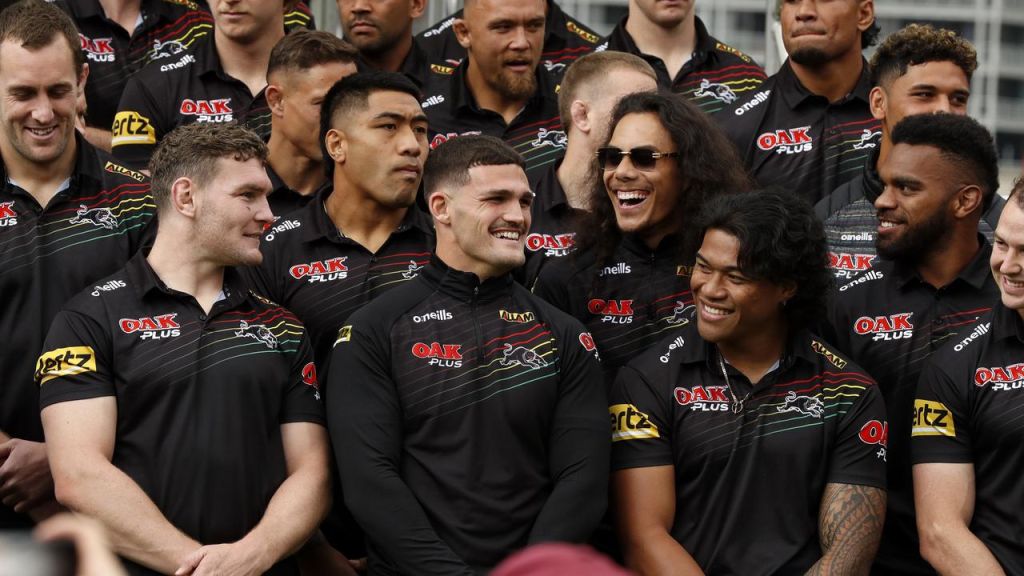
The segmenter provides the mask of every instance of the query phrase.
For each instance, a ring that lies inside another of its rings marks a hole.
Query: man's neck
[[[134,31],[141,12],[141,0],[99,0],[100,4],[107,19],[111,20],[119,25],[131,35]]]
[[[188,230],[175,230],[173,226],[162,223],[153,246],[146,259],[156,274],[168,288],[192,295],[203,310],[208,313],[216,302],[224,288],[224,266],[203,261],[199,250],[182,247],[182,239],[192,237]]]
[[[892,146],[891,141],[888,134],[888,130],[883,126],[881,130],[882,133],[879,139],[879,144],[877,160],[875,166],[876,173],[879,165],[880,166],[887,158]]]
[[[859,51],[851,50],[846,54],[820,66],[810,67],[799,64],[790,60],[790,64],[794,73],[804,87],[812,93],[827,98],[829,102],[836,102],[849,94],[853,91],[860,79],[864,64],[863,57]]]
[[[59,187],[73,174],[77,155],[77,142],[73,136],[69,141],[62,156],[51,162],[44,164],[36,164],[23,159],[13,148],[5,138],[0,138],[0,154],[4,159],[4,169],[8,178],[31,195],[41,207],[45,208],[58,191]]]
[[[510,124],[529,101],[529,97],[519,100],[510,100],[491,88],[483,78],[479,70],[471,60],[467,64],[466,81],[478,107],[496,112],[502,116],[506,124]]]
[[[409,33],[402,36],[398,43],[387,50],[382,52],[373,54],[363,53],[362,58],[371,66],[376,69],[392,72],[400,72],[405,59],[409,56],[413,46],[413,41],[410,28]]]
[[[717,346],[719,353],[724,357],[725,361],[746,376],[752,384],[757,384],[780,359],[784,352],[787,333],[785,326],[780,319],[778,325],[766,328],[751,335],[740,342],[719,342]]]
[[[271,136],[268,145],[268,152],[267,163],[288,187],[298,193],[307,196],[318,190],[325,180],[324,170],[322,162],[313,160],[304,155],[294,146],[282,136],[280,131],[272,129]]]
[[[274,31],[259,36],[258,40],[248,44],[240,44],[223,35],[219,29],[215,29],[214,38],[215,46],[223,71],[228,75],[243,82],[254,96],[260,92],[266,85],[266,73],[269,63],[271,51],[278,41],[284,37],[283,21],[280,27],[274,26]]]
[[[692,10],[690,14],[677,25],[671,28],[665,28],[654,23],[645,18],[636,17],[627,19],[625,28],[641,53],[658,56],[665,64],[670,76],[674,78],[677,73],[691,58],[693,53],[696,49],[696,40],[695,16]]]
[[[382,206],[367,195],[357,190],[349,183],[339,178],[336,172],[334,180],[334,189],[325,202],[326,210],[330,219],[344,236],[357,242],[372,253],[376,253],[398,227],[410,208],[395,209]]]
[[[974,258],[981,247],[977,239],[977,221],[971,230],[969,226],[957,226],[935,248],[925,255],[917,265],[916,269],[922,280],[937,289],[947,286],[955,280]]]
[[[571,139],[566,149],[565,156],[557,170],[556,176],[565,193],[569,206],[575,209],[584,210],[589,210],[589,202],[590,190],[588,185],[590,168],[594,165],[593,152],[582,146],[574,146]]]

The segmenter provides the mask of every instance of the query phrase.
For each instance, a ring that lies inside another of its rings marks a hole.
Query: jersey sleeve
[[[973,461],[969,421],[970,409],[966,386],[954,380],[935,361],[929,361],[922,372],[915,395],[913,421],[911,436],[911,455],[913,463],[969,463]]]
[[[877,385],[870,382],[845,414],[840,415],[835,441],[830,460],[827,482],[834,483],[865,485],[884,489],[886,485],[886,457],[888,426],[884,401]],[[839,387],[840,391],[852,389],[856,384],[851,382],[849,387]],[[866,374],[860,374],[863,379],[871,381]]]
[[[294,354],[289,380],[282,405],[281,423],[304,422],[309,422],[326,425],[326,421],[320,392],[320,388],[308,333],[304,332],[298,349]]]
[[[134,170],[145,170],[158,142],[171,128],[166,123],[157,104],[145,86],[146,69],[129,79],[122,94],[112,127],[112,154],[121,162]]]
[[[340,476],[344,487],[345,503],[376,548],[400,573],[427,575],[470,575],[474,573],[437,534],[422,507],[399,473],[402,454],[403,422],[396,387],[391,375],[391,359],[389,339],[381,326],[371,325],[367,316],[358,312],[339,331],[332,354],[325,391],[329,420],[329,431]]]
[[[40,407],[44,408],[56,403],[115,395],[116,391],[113,375],[111,336],[95,320],[78,312],[64,310],[55,317],[36,364],[35,381],[40,387]]]
[[[561,345],[559,397],[552,420],[549,448],[549,469],[554,486],[529,535],[529,543],[545,541],[568,541],[583,542],[590,536],[602,518],[607,500],[609,455],[610,451],[605,417],[607,394],[603,379],[603,373],[590,337],[582,325],[563,315],[566,326],[561,332]]]
[[[672,417],[671,408],[660,398],[655,388],[632,363],[620,369],[613,383],[610,398],[609,415],[612,445],[611,466],[612,470],[669,465],[674,463],[670,433]]]

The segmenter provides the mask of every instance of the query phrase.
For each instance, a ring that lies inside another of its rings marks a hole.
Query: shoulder
[[[709,39],[714,46],[714,51],[723,62],[748,64],[760,67],[754,59],[745,53],[738,49],[713,37]],[[762,69],[761,77],[764,78],[765,76]]]
[[[104,319],[108,316],[108,311],[126,308],[125,303],[135,301],[135,295],[132,291],[136,288],[135,282],[124,267],[116,272],[92,283],[84,288],[66,302],[62,311],[93,319],[102,324]]]
[[[832,193],[821,200],[815,206],[815,211],[819,218],[824,221],[831,217],[838,212],[858,200],[864,198],[863,175],[859,175],[854,178],[840,185]]]
[[[423,279],[418,276],[378,296],[351,315],[347,324],[360,329],[378,331],[386,334],[394,324],[407,315],[416,305],[421,303],[432,291]]]

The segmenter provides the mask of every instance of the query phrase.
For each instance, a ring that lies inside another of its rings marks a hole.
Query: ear
[[[410,18],[415,19],[421,16],[425,10],[426,6],[426,0],[411,0],[410,5],[410,11],[409,9]]]
[[[782,300],[783,305],[795,296],[797,292],[797,286],[795,282],[791,281],[785,281],[780,287],[780,296]]]
[[[170,201],[175,211],[189,218],[194,218],[196,214],[196,188],[194,183],[189,177],[180,177],[171,184],[170,193]]]
[[[874,118],[883,122],[884,123],[886,117],[887,101],[887,95],[884,90],[884,89],[879,86],[874,86],[869,93],[869,108]]]
[[[273,115],[279,118],[283,117],[283,93],[281,87],[269,82],[265,90],[265,97]]]
[[[81,71],[78,78],[78,85],[77,87],[80,93],[84,93],[86,87],[87,79],[90,72],[89,63],[84,63]]]
[[[454,21],[452,29],[455,34],[457,41],[462,48],[469,50],[471,39],[468,27],[464,19],[460,18]]]
[[[436,190],[427,197],[428,207],[431,215],[436,223],[446,226],[450,226],[451,222],[450,206],[449,198],[445,194],[443,190]]]
[[[328,154],[336,164],[344,164],[347,157],[347,140],[343,131],[332,128],[325,134],[325,146]]]
[[[964,218],[972,214],[982,206],[984,197],[983,192],[979,186],[975,184],[964,185],[954,196],[953,201],[953,213],[956,218]]]
[[[874,4],[873,0],[861,0],[859,4],[858,15],[858,30],[863,31],[867,30],[875,21],[875,17]]]
[[[570,115],[573,126],[581,132],[589,135],[592,130],[589,114],[589,109],[586,103],[580,100],[574,100],[570,106]]]

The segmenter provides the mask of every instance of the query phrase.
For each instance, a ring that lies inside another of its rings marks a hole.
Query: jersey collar
[[[970,262],[957,276],[949,286],[962,281],[975,290],[981,290],[991,278],[989,260],[991,253],[991,246],[980,232],[977,236],[980,247]],[[925,284],[915,267],[897,262],[893,262],[894,279],[898,288],[902,290],[913,282]]]
[[[1013,309],[1008,308],[999,300],[994,308],[992,327],[992,336],[994,340],[1004,340],[1012,338],[1017,338],[1020,342],[1024,343],[1024,321],[1018,311]]]
[[[475,274],[457,270],[448,266],[436,254],[431,256],[430,263],[420,272],[420,276],[433,288],[450,295],[463,302],[482,302],[491,301],[509,293],[512,289],[514,282],[510,273],[481,282]]]
[[[333,191],[332,183],[328,183],[316,193],[315,198],[299,211],[304,221],[310,222],[310,226],[300,233],[303,241],[311,242],[323,239],[338,243],[354,243],[354,241],[344,236],[330,218],[324,203]],[[408,208],[405,215],[391,236],[412,230],[416,230],[428,235],[433,235],[433,228],[430,219],[414,204]]]
[[[823,99],[823,97],[814,94],[804,87],[791,67],[791,63],[788,58],[777,73],[778,80],[777,85],[783,100],[790,109],[794,110],[807,100],[813,98]],[[869,104],[869,96],[871,88],[870,73],[870,67],[866,60],[862,58],[862,69],[858,80],[853,90],[837,104],[841,104],[855,98],[862,100],[865,104]]]
[[[691,67],[702,64],[714,53],[716,43],[708,32],[706,27],[700,18],[695,16],[694,20],[695,32],[695,40],[694,51],[687,65]],[[655,59],[661,60],[658,56],[647,54],[642,52],[626,29],[626,25],[628,18],[628,14],[619,21],[609,37],[609,44],[625,47],[626,52],[640,56],[647,60]]]
[[[478,115],[488,113],[496,114],[496,112],[486,112],[479,107],[474,96],[470,90],[466,78],[469,64],[467,57],[455,70],[450,80],[453,84],[451,93],[454,94],[454,110],[457,117],[463,111]],[[534,72],[537,79],[537,88],[532,96],[528,100],[520,114],[524,111],[543,106],[545,95],[555,94],[554,84],[540,62]]]
[[[101,157],[96,148],[89,143],[76,129],[74,136],[76,143],[76,157],[72,173],[70,177],[70,185],[69,189],[72,194],[79,194],[83,191],[93,191],[102,185],[102,174],[101,161],[105,165],[110,159]],[[8,176],[5,165],[0,157],[0,183],[8,183]]]
[[[780,370],[788,370],[798,361],[803,361],[813,364],[819,360],[817,354],[812,347],[814,342],[821,342],[821,338],[816,338],[806,329],[801,329],[788,338],[779,367]],[[690,364],[702,362],[715,374],[719,374],[717,347],[713,344],[705,341],[700,336],[696,325],[698,321],[695,317],[692,321],[694,325],[688,336],[694,340],[694,346],[685,346],[679,356],[679,363],[684,364]]]
[[[195,298],[188,294],[169,288],[153,269],[146,258],[150,250],[139,250],[128,262],[125,268],[126,274],[135,290],[139,299],[143,299],[154,291],[170,296]],[[224,281],[223,292],[226,298],[222,301],[218,301],[218,305],[234,308],[252,296],[239,272],[234,267],[227,267],[224,271]]]
[[[877,167],[879,159],[880,151],[880,147],[876,147],[870,150],[862,175],[863,179],[863,189],[865,197],[872,204],[882,193],[884,185],[880,178]]]
[[[534,191],[540,190],[544,193],[536,198],[536,202],[540,209],[547,213],[551,213],[557,210],[570,209],[565,192],[557,176],[557,172],[564,159],[564,155],[545,170],[533,187]]]

